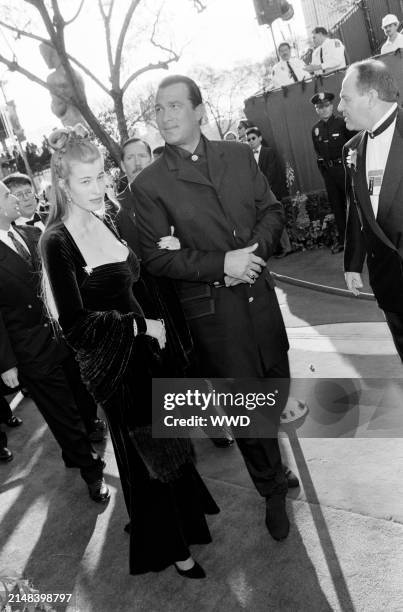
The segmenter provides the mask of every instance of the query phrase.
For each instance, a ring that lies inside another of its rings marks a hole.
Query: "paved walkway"
[[[185,581],[172,570],[133,578],[127,574],[128,540],[122,529],[126,519],[116,466],[109,441],[104,450],[107,463],[106,477],[113,493],[109,505],[103,510],[89,500],[77,471],[63,468],[57,447],[33,404],[27,399],[16,410],[24,420],[24,426],[10,433],[10,446],[16,454],[13,463],[0,466],[1,487],[0,508],[0,573],[19,573],[32,580],[42,592],[73,592],[70,604],[56,608],[82,612],[176,612],[180,611],[211,612],[300,612],[348,611],[367,612],[403,612],[403,477],[403,456],[400,377],[401,366],[376,303],[315,292],[279,282],[278,293],[291,344],[290,359],[294,379],[292,395],[308,402],[310,412],[304,422],[283,431],[281,442],[285,461],[300,474],[302,488],[288,492],[288,509],[293,523],[289,538],[283,544],[272,541],[264,527],[264,503],[253,488],[237,448],[218,450],[206,439],[197,440],[199,468],[223,512],[209,520],[214,542],[207,547],[194,547],[194,554],[209,574],[206,581]],[[323,250],[293,255],[273,262],[273,270],[292,276],[299,270],[306,277],[334,282],[341,273],[341,257]]]

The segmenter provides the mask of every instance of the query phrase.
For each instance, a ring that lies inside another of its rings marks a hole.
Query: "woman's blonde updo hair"
[[[68,180],[70,175],[72,162],[79,162],[90,163],[103,156],[100,150],[90,139],[88,129],[81,124],[78,124],[73,127],[67,127],[55,130],[50,135],[48,139],[49,146],[53,151],[51,162],[51,175],[54,201],[50,208],[47,229],[59,224],[67,212],[68,202],[68,197],[64,187],[64,183],[68,184]]]

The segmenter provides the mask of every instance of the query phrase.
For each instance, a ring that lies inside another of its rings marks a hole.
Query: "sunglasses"
[[[253,137],[249,137],[248,136],[247,141],[250,142],[254,141],[258,139],[256,136],[251,136]]]

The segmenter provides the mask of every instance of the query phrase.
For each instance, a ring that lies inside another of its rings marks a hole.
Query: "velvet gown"
[[[75,350],[83,378],[94,397],[103,407],[109,426],[126,504],[130,518],[130,574],[162,570],[174,562],[189,558],[189,545],[210,543],[211,538],[204,514],[218,514],[219,509],[196,470],[191,455],[176,459],[174,476],[167,481],[150,476],[148,466],[135,441],[136,431],[151,424],[151,377],[172,375],[172,371],[167,373],[166,364],[178,357],[178,346],[174,347],[174,330],[167,328],[166,356],[162,357],[156,342],[141,333],[134,337],[133,318],[140,331],[145,331],[144,313],[136,297],[136,286],[143,299],[145,290],[138,278],[140,266],[136,257],[130,249],[126,260],[89,268],[68,229],[62,224],[43,238],[44,263],[59,314],[59,322],[68,341]],[[186,360],[177,362],[176,376]],[[107,222],[108,228],[115,234],[113,227]]]

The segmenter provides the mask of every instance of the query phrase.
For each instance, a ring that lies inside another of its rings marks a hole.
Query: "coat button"
[[[27,307],[29,308],[27,309],[32,309],[32,305],[30,304],[29,303]]]
[[[44,327],[48,327],[48,323],[44,323]]]
[[[254,301],[254,297],[249,297],[248,299],[249,303],[252,303]]]
[[[233,236],[236,237],[237,233],[236,235],[236,230],[234,227],[233,232]]]
[[[220,284],[220,282],[218,281],[216,281],[212,284],[215,286],[221,285]]]

